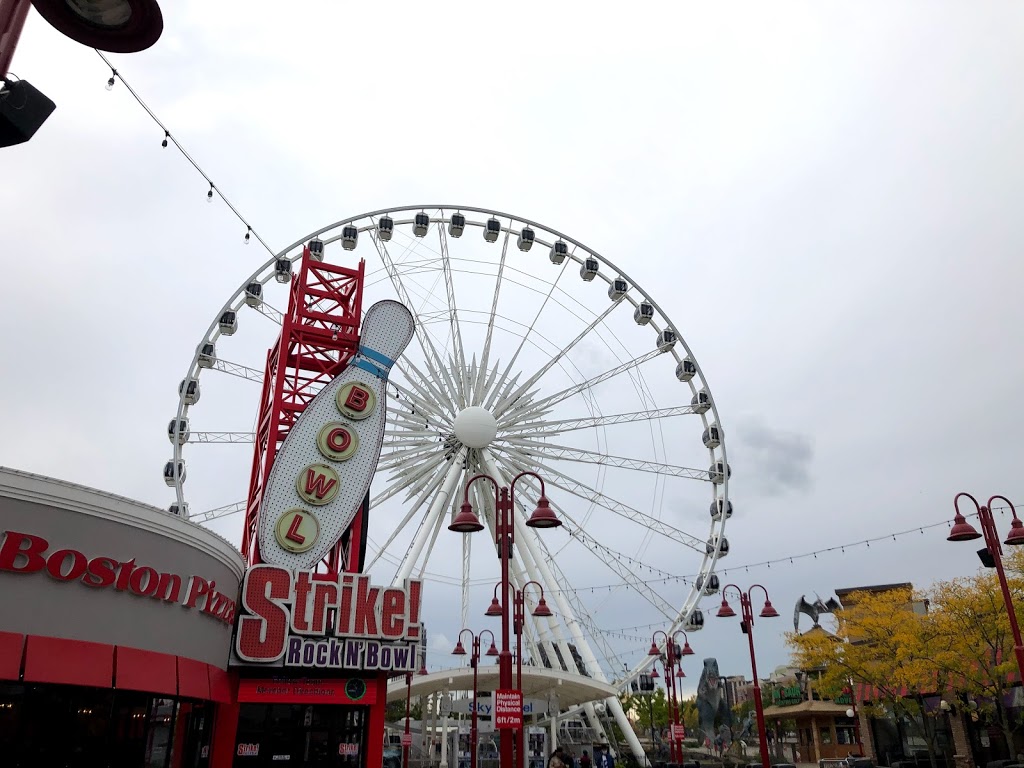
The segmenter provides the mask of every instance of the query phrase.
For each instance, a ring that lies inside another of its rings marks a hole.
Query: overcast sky
[[[155,48],[114,63],[275,250],[337,219],[388,206],[447,201],[513,212],[571,234],[616,262],[663,305],[693,349],[713,389],[729,439],[737,513],[728,530],[732,550],[723,568],[803,553],[948,519],[957,490],[1020,499],[1024,304],[1021,300],[1022,263],[1024,7],[1017,3],[781,3],[605,6],[576,3],[294,4],[250,2],[164,2],[165,32]],[[0,153],[0,248],[4,261],[0,464],[90,485],[166,507],[170,499],[159,473],[169,453],[165,430],[194,347],[226,298],[267,256],[221,202],[206,204],[207,185],[124,90],[104,91],[109,72],[93,51],[66,40],[32,12],[11,69],[57,102],[57,110],[30,143]],[[830,596],[836,587],[907,581],[921,587],[975,570],[974,546],[948,544],[939,528],[834,555],[728,573],[728,581],[765,583],[783,618],[756,624],[761,673],[788,660],[782,638],[800,594]],[[751,673],[739,622],[709,617],[705,631],[691,639],[699,657],[717,655],[724,675]],[[612,631],[658,620],[626,592],[602,605],[600,625]],[[616,639],[622,654],[636,661],[650,640]],[[608,574],[588,570],[573,577],[579,587],[609,582]],[[614,538],[614,521],[593,516],[590,534]],[[449,639],[458,627],[439,617],[432,632]],[[670,558],[656,566],[673,573],[692,572]],[[238,519],[216,528],[237,541]]]

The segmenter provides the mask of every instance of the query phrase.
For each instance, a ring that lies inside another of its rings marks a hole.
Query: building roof
[[[787,706],[769,706],[764,709],[764,718],[789,718],[799,715],[812,715],[819,714],[832,716],[839,715],[845,716],[849,705],[836,703],[831,701],[817,700],[805,700],[799,704]]]
[[[525,666],[522,670],[522,686],[524,698],[545,698],[549,695],[557,695],[560,709],[592,701],[618,696],[620,692],[616,687],[593,678],[551,669]],[[473,671],[468,666],[454,669],[433,672],[425,676],[414,675],[412,679],[412,695],[424,695],[444,690],[460,690],[471,691],[473,687]],[[499,687],[499,669],[497,665],[480,665],[478,672],[478,690],[482,692],[493,691]],[[387,699],[391,701],[404,699],[406,695],[405,676],[389,681]]]

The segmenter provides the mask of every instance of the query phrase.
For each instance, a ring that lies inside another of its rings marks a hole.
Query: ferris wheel
[[[470,477],[486,473],[504,486],[527,469],[542,476],[552,508],[565,525],[553,532],[518,527],[511,578],[520,588],[531,579],[542,586],[555,617],[529,617],[523,639],[532,660],[626,685],[649,664],[646,658],[630,668],[606,631],[617,621],[605,609],[617,589],[628,589],[664,627],[699,630],[704,623],[699,601],[720,589],[715,566],[729,551],[724,529],[732,511],[724,433],[707,380],[677,324],[650,293],[611,261],[567,234],[518,216],[470,206],[396,207],[347,218],[302,238],[254,271],[225,302],[198,343],[180,388],[177,410],[166,431],[174,452],[164,468],[164,480],[176,494],[169,511],[225,530],[247,509],[243,496],[252,468],[257,409],[268,351],[280,333],[293,277],[303,258],[361,269],[362,307],[387,297],[405,303],[416,320],[415,338],[388,381],[389,412],[383,448],[371,491],[366,570],[376,577],[425,579],[424,615],[451,615],[452,627],[427,627],[453,636],[488,605],[498,566],[493,541],[448,531]],[[541,491],[533,476],[523,476],[515,489],[516,515],[525,521]],[[476,511],[493,532],[495,500],[479,482],[467,494]],[[621,717],[618,699],[607,700],[608,713]]]

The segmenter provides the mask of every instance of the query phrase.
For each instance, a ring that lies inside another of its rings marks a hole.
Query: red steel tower
[[[241,551],[250,565],[262,562],[258,541],[259,519],[262,496],[276,455],[296,420],[322,388],[343,371],[358,349],[364,262],[353,269],[318,261],[308,246],[303,249],[298,275],[292,276],[289,301],[278,340],[268,353],[255,438],[254,452]],[[367,505],[366,501],[348,531],[322,563],[329,572],[361,570],[365,545]]]

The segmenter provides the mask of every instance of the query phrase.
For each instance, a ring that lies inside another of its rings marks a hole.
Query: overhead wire
[[[277,254],[264,240],[235,206],[225,195],[223,191],[185,148],[180,141],[170,130],[119,71],[101,51],[93,49],[98,56],[111,69],[111,75],[106,84],[106,90],[112,90],[116,81],[120,81],[135,100],[163,132],[161,146],[166,148],[170,142],[180,151],[185,158],[210,186],[207,195],[208,202],[212,202],[215,192],[245,228],[243,243],[248,244],[251,238],[255,238],[272,256]]]

